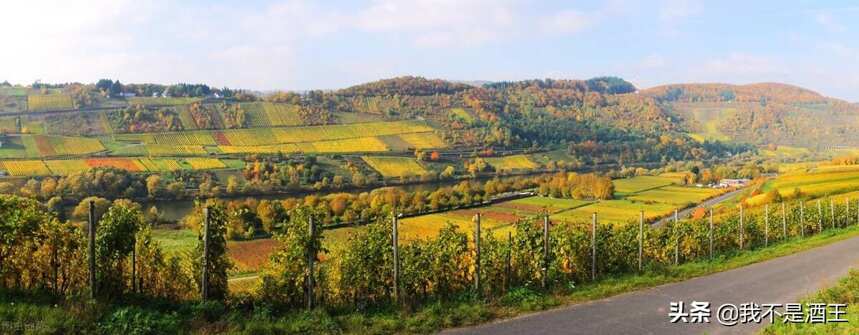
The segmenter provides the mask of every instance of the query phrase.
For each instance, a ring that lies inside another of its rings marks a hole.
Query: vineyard
[[[284,104],[278,104],[267,102],[256,102],[252,103],[244,103],[240,106],[246,111],[250,119],[249,124],[253,127],[270,127],[293,126],[301,126],[303,123],[299,115],[299,111],[300,107],[296,105]]]
[[[485,159],[487,163],[494,167],[497,170],[526,170],[535,169],[540,166],[534,162],[524,155],[511,155],[513,156],[497,157],[490,157]]]
[[[172,97],[131,97],[126,99],[129,105],[154,106],[175,106],[192,104],[201,100],[200,98]]]
[[[106,149],[98,139],[81,137],[65,137],[57,136],[35,135],[33,137],[41,157],[83,155],[103,151]]]
[[[52,173],[42,160],[22,160],[20,161],[6,161],[2,162],[3,167],[11,176],[42,176],[49,175]]]
[[[62,160],[17,160],[1,161],[2,169],[6,170],[11,176],[64,176],[88,170],[94,168],[113,168],[125,170],[131,172],[165,172],[189,169],[198,170],[219,169],[228,168],[222,160],[214,158],[187,158],[183,159],[153,158],[117,158],[66,159]]]
[[[413,133],[397,135],[400,139],[408,144],[410,148],[421,150],[426,149],[445,148],[447,145],[442,138],[433,132],[424,132],[420,133]]]
[[[188,158],[184,160],[190,165],[192,169],[197,170],[212,169],[216,169],[225,168],[226,166],[221,160],[212,158]]]
[[[326,229],[322,232],[321,246],[326,249],[318,266],[339,275],[359,272],[385,278],[367,283],[354,278],[348,283],[333,281],[322,284],[338,288],[324,291],[326,304],[335,305],[354,302],[355,297],[393,299],[388,291],[395,282],[400,299],[415,301],[473,289],[476,271],[481,271],[480,296],[498,297],[511,287],[561,288],[571,282],[585,283],[643,271],[662,273],[679,264],[718,257],[730,257],[742,250],[751,250],[859,224],[859,203],[853,194],[845,194],[831,199],[806,199],[801,206],[798,202],[771,205],[766,212],[762,207],[744,209],[723,208],[712,215],[697,219],[682,218],[662,226],[638,225],[640,205],[630,201],[600,202],[532,197],[474,209],[465,209],[399,220],[397,240],[392,242],[392,218],[383,218],[367,226]],[[257,271],[269,258],[261,256],[275,253],[283,247],[270,240],[231,243],[237,250],[229,252],[242,271]],[[479,213],[481,218],[480,267],[476,266],[474,216]],[[242,291],[273,288],[250,282],[248,278],[241,278]],[[391,257],[397,257],[401,271],[392,280]],[[654,213],[674,211],[669,203],[649,208]],[[446,286],[423,286],[445,277]],[[395,242],[399,249],[398,256],[392,256],[390,246]],[[290,227],[307,227],[305,222],[290,221]],[[549,221],[543,221],[543,207],[550,211]],[[654,214],[645,214],[646,223],[655,220]],[[367,254],[383,255],[370,261]],[[271,276],[270,272],[262,272],[261,277]],[[577,215],[581,208],[587,215]],[[445,266],[436,266],[434,262],[442,262]],[[815,205],[822,200],[825,206]]]
[[[181,156],[186,155],[191,156],[196,155],[200,156],[208,154],[203,146],[193,145],[180,145],[172,146],[160,144],[145,144],[144,146],[147,154],[151,156],[173,156],[177,155]]]
[[[832,194],[856,190],[859,189],[859,166],[847,166],[849,167],[827,168],[820,168],[812,170],[808,172],[801,170],[789,173],[767,182],[762,188],[763,193],[772,190],[777,190],[783,198],[792,196],[794,192],[798,190],[805,195],[822,196],[828,194]],[[761,202],[765,195],[760,195],[748,200],[751,203],[757,203]]]
[[[633,195],[628,196],[627,199],[647,203],[663,203],[681,206],[697,203],[721,193],[720,190],[708,188],[684,187],[678,186],[667,186],[656,189],[652,189]]]
[[[662,176],[637,176],[633,178],[625,178],[613,180],[616,194],[623,194],[640,192],[646,190],[669,185],[673,184],[677,181],[673,178]]]
[[[394,157],[379,157],[363,156],[362,159],[369,165],[385,177],[390,177],[413,176],[420,175],[427,172],[414,158]]]
[[[62,94],[50,94],[46,95],[27,95],[27,105],[29,111],[38,111],[61,110],[73,109],[74,105],[70,96]]]

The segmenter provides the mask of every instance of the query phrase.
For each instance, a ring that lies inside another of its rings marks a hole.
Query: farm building
[[[742,187],[747,185],[750,181],[749,179],[723,179],[719,181],[718,187],[721,188]]]

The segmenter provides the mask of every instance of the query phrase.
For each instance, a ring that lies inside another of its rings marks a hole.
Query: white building
[[[719,181],[718,187],[723,188],[742,187],[747,185],[750,181],[750,179],[723,179]]]

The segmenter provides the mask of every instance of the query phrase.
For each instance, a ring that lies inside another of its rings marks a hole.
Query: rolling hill
[[[696,139],[723,140],[738,141],[756,144],[776,144],[819,149],[834,146],[859,146],[859,105],[828,97],[807,89],[779,83],[760,83],[747,85],[709,84],[681,84],[660,86],[643,90],[638,93],[656,99],[662,108],[678,118],[685,129]]]

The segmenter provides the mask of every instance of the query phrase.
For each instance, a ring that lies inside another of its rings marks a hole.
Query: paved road
[[[696,208],[701,207],[708,208],[720,203],[729,199],[738,193],[743,191],[745,189],[741,188],[733,191],[728,192],[713,198],[707,200],[695,206],[682,210],[678,212],[678,216],[681,220],[689,216]],[[660,226],[668,222],[673,219],[673,214],[660,220],[653,224],[655,226]]]
[[[766,303],[780,303],[795,302],[800,298],[832,284],[847,273],[850,268],[859,266],[859,236],[822,247],[748,266],[672,284],[665,285],[591,302],[574,305],[470,328],[463,328],[446,331],[446,334],[634,334],[751,334],[759,330],[761,326],[748,324],[734,327],[720,326],[713,317],[710,324],[699,325],[673,324],[667,320],[670,301],[685,301],[687,305],[692,301],[710,301],[715,307],[728,302],[737,305],[745,302]]]

